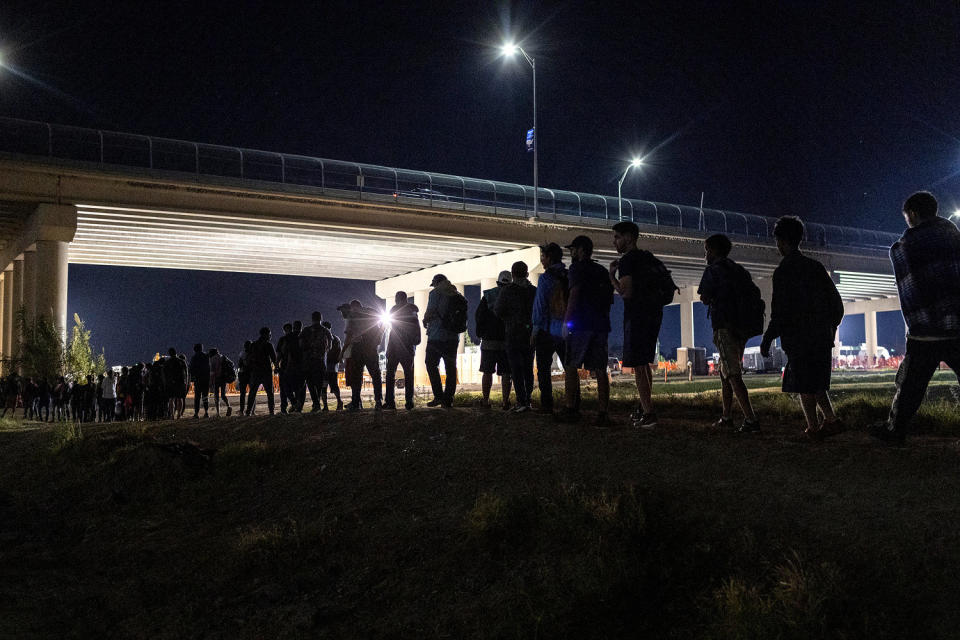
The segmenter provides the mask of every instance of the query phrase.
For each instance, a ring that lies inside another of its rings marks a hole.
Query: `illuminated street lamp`
[[[534,193],[534,219],[538,218],[538,160],[539,132],[537,128],[536,85],[536,74],[535,59],[531,57],[519,46],[511,42],[503,45],[501,49],[504,56],[509,57],[513,57],[517,52],[521,53],[526,60],[531,66],[532,70],[533,84],[533,161],[534,167],[533,171]]]
[[[642,158],[634,158],[626,168],[618,183],[618,215],[620,220],[622,220],[622,198],[621,194],[622,190],[622,185],[630,169],[642,166],[643,162]]]

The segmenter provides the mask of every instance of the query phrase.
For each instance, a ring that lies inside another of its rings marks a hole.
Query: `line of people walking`
[[[396,410],[396,372],[403,370],[404,409],[414,410],[415,352],[426,333],[425,366],[433,397],[425,406],[451,408],[457,388],[457,353],[461,334],[467,330],[468,302],[442,273],[433,277],[421,328],[420,309],[398,291],[389,312],[365,306],[358,299],[338,306],[345,324],[342,341],[317,311],[306,328],[298,321],[287,323],[275,347],[269,327],[260,328],[258,339],[245,342],[236,364],[220,351],[197,344],[189,361],[172,347],[164,358],[76,382],[19,379],[14,372],[0,384],[1,415],[21,400],[25,418],[78,421],[183,417],[189,387],[193,385],[194,418],[208,416],[211,390],[215,415],[234,413],[225,391],[234,381],[240,393],[238,414],[253,415],[259,390],[264,389],[269,414],[275,413],[274,372],[279,376],[280,413],[303,412],[309,395],[312,411],[329,411],[328,389],[336,401],[336,410],[361,411],[364,371],[373,385],[373,410]],[[637,403],[628,424],[641,429],[654,429],[659,422],[652,398],[652,373],[664,309],[679,291],[666,265],[651,252],[639,247],[640,231],[636,224],[625,220],[612,226],[612,243],[620,257],[605,267],[593,260],[593,241],[580,235],[566,245],[569,267],[564,262],[564,249],[554,241],[540,246],[541,274],[536,287],[530,282],[528,265],[520,260],[498,275],[495,287],[484,291],[474,314],[476,336],[480,338],[481,408],[489,409],[494,374],[501,379],[502,409],[522,413],[533,410],[532,395],[535,383],[540,392],[537,412],[571,423],[582,421],[580,371],[585,370],[598,381],[595,426],[606,429],[614,424],[609,414],[608,338],[614,293],[623,299],[623,366],[634,369]],[[824,265],[801,252],[805,231],[801,219],[786,215],[777,220],[773,233],[782,260],[773,273],[769,323],[763,298],[749,271],[729,257],[734,247],[729,237],[717,233],[704,240],[705,269],[696,292],[707,308],[719,357],[722,409],[715,428],[757,433],[762,427],[743,380],[742,360],[747,340],[762,335],[760,351],[766,358],[777,339],[787,357],[781,390],[799,396],[809,438],[817,441],[845,430],[829,396],[834,338],[844,315],[843,300]],[[868,429],[872,435],[887,442],[902,443],[938,363],[944,360],[955,372],[960,361],[960,230],[939,214],[933,194],[918,191],[903,204],[907,230],[890,251],[907,331],[907,353],[899,369],[889,419]],[[563,394],[555,393],[551,376],[555,357],[563,369]],[[341,368],[351,395],[348,404],[342,399],[337,377]],[[744,417],[738,426],[732,417],[735,404]],[[380,350],[385,351],[386,376],[381,376]]]

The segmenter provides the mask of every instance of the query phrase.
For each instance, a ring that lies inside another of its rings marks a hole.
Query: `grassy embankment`
[[[820,445],[802,442],[799,408],[783,394],[757,394],[765,433],[745,439],[707,427],[719,409],[716,394],[660,399],[661,427],[652,432],[557,425],[543,417],[466,409],[245,418],[72,429],[6,421],[0,427],[0,637],[318,638],[599,637],[813,638],[955,637],[960,612],[955,605],[960,569],[960,477],[957,470],[960,412],[949,385],[935,386],[916,424],[920,433],[904,449],[877,446],[856,428]],[[836,389],[837,409],[856,427],[885,416],[891,394],[888,388]],[[208,461],[199,449],[168,446],[189,439],[216,451]],[[629,412],[628,389],[616,388],[616,414]]]

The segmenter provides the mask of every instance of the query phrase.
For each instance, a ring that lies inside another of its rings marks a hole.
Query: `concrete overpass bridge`
[[[68,263],[263,273],[376,280],[377,295],[387,299],[404,289],[423,309],[432,274],[443,271],[459,288],[470,285],[492,286],[496,273],[523,258],[537,277],[537,245],[549,241],[564,243],[581,233],[592,237],[601,263],[614,257],[609,229],[618,219],[616,197],[540,188],[536,193],[540,217],[533,220],[533,187],[450,175],[0,118],[0,319],[0,351],[5,357],[16,355],[15,310],[23,307],[29,319],[44,313],[65,330]],[[640,244],[664,259],[680,286],[682,344],[692,347],[694,292],[703,267],[702,240],[711,233],[726,232],[735,243],[733,257],[753,273],[769,301],[770,275],[779,260],[771,235],[775,218],[624,198],[623,217],[641,226]],[[823,262],[832,273],[851,313],[865,313],[868,346],[876,348],[876,312],[900,308],[886,250],[896,235],[835,225],[808,224],[806,251]]]

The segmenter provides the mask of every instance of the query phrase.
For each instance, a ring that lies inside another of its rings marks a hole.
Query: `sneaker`
[[[337,411],[341,411],[344,409],[344,405],[342,401],[340,400],[338,400],[336,409]]]
[[[737,433],[760,433],[760,425],[759,421],[755,419],[753,420],[745,419],[738,429],[737,428]]]
[[[395,411],[397,410],[395,403],[386,403],[382,405],[382,410]]]
[[[581,414],[577,410],[567,407],[565,407],[554,415],[554,419],[558,422],[570,424],[579,422],[581,419]]]
[[[808,427],[804,430],[803,434],[807,439],[813,442],[818,442],[822,441],[823,437],[821,428],[812,428]]]
[[[226,412],[226,416],[229,417],[231,416],[233,412],[231,407],[229,406],[227,406]]]
[[[435,407],[440,406],[443,402],[442,400],[438,398],[434,398],[434,399],[430,401],[425,405],[428,407]]]
[[[720,430],[733,430],[734,424],[732,418],[725,417],[721,417],[718,421],[713,424],[713,427]]]
[[[893,429],[888,421],[875,423],[868,428],[868,433],[873,437],[892,446],[902,446],[905,442],[905,433],[899,430]]]
[[[530,411],[532,407],[528,404],[519,404],[511,411],[514,413],[522,413]]]
[[[377,401],[374,406],[373,410],[378,412],[383,410],[383,406],[381,402]]]
[[[346,410],[349,412],[359,412],[361,409],[360,405],[352,403],[351,403],[347,406]]]
[[[513,405],[509,402],[504,402],[501,406],[502,411],[507,412],[507,411],[511,411],[513,409]]]
[[[643,419],[644,413],[642,406],[638,405],[634,411],[630,415],[629,419],[633,422],[637,422]]]
[[[412,403],[407,403],[406,405],[405,403],[405,408],[407,411],[411,411],[414,409],[415,405]]]
[[[657,417],[655,413],[644,413],[639,420],[633,420],[633,427],[646,430],[651,430],[657,426]]]

